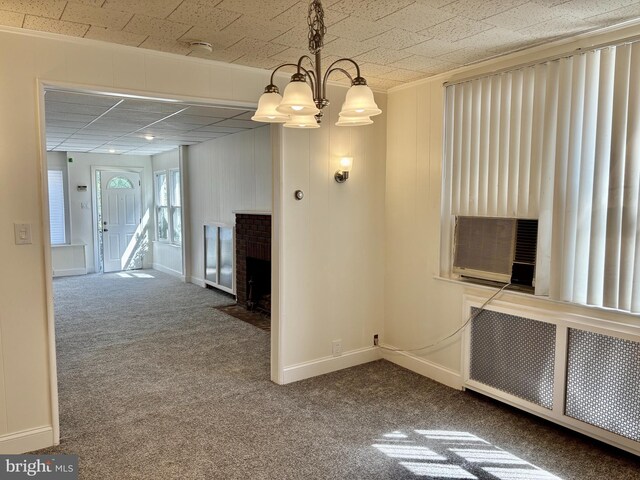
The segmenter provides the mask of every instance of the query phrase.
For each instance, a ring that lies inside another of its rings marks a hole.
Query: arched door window
[[[109,189],[133,189],[134,187],[131,181],[124,177],[116,176],[109,180],[107,187]]]

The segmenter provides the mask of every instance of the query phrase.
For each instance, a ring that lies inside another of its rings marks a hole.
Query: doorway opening
[[[75,296],[66,295],[64,304],[68,308],[62,316],[57,311],[50,314],[50,350],[54,366],[58,352],[53,334],[56,318],[68,318],[75,308],[67,303],[75,299],[81,312],[102,312],[100,322],[77,329],[63,328],[66,333],[82,330],[87,342],[122,334],[126,339],[131,332],[120,331],[94,337],[92,328],[108,333],[109,292],[137,295],[129,301],[118,296],[121,305],[132,304],[132,315],[139,317],[154,310],[149,307],[134,311],[134,305],[144,306],[145,298],[138,295],[163,282],[164,296],[147,300],[173,309],[185,301],[167,302],[171,294],[182,288],[166,288],[167,280],[206,287],[204,227],[212,223],[232,225],[231,238],[223,237],[224,243],[235,244],[235,211],[247,206],[247,200],[233,193],[248,190],[243,182],[255,189],[255,211],[272,210],[272,170],[271,127],[250,122],[251,106],[173,98],[162,99],[156,94],[148,96],[75,90],[61,85],[44,86],[41,102],[43,128],[46,138],[45,169],[56,163],[63,172],[64,192],[60,195],[66,213],[60,216],[65,235],[60,243],[51,242],[51,277],[70,276],[69,284],[78,289]],[[235,278],[235,253],[232,249],[232,260],[221,259],[219,280],[226,284]],[[58,268],[62,261],[83,263],[82,270]],[[54,371],[51,389],[57,416],[57,379]],[[47,278],[48,295],[53,298],[54,286],[51,278]],[[44,221],[53,232],[53,216]],[[79,250],[71,255],[60,255],[60,251],[71,252],[76,246]],[[271,357],[272,365],[279,360],[277,350]],[[59,438],[59,425],[54,426],[54,437]],[[51,186],[45,183],[44,192],[46,199]],[[214,170],[211,166],[212,159],[221,164]],[[249,174],[264,176],[260,179],[245,177]],[[84,295],[91,284],[93,293]],[[268,336],[265,344],[273,351]],[[145,288],[134,287],[142,282]],[[161,187],[159,179],[167,180]],[[118,328],[128,324],[120,321]],[[117,283],[102,283],[101,279]],[[235,284],[230,293],[235,296]]]

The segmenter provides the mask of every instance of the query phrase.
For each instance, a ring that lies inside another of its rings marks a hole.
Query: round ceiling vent
[[[193,42],[189,42],[190,47],[193,53],[194,52],[207,53],[211,53],[212,51],[212,46],[210,43],[203,41],[191,41]]]

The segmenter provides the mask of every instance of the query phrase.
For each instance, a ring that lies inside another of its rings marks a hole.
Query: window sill
[[[157,240],[153,240],[152,243],[156,244],[169,246],[177,248],[182,248],[182,244],[173,243],[166,241]]]
[[[498,298],[504,302],[511,303],[518,305],[529,305],[538,307],[544,309],[553,309],[570,314],[584,315],[586,317],[590,317],[609,322],[616,322],[621,324],[639,326],[640,314],[622,311],[608,308],[589,305],[585,305],[552,299],[546,296],[509,289],[506,289]],[[485,291],[491,294],[495,293],[500,287],[485,285],[465,280],[434,275],[433,279],[440,282],[461,286],[466,290]]]

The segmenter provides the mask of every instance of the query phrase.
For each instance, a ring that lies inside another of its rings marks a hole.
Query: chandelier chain
[[[327,28],[324,22],[324,12],[321,4],[321,0],[312,0],[309,7],[308,18],[309,33],[308,36],[310,53],[315,54],[319,52],[324,47],[324,38]]]

